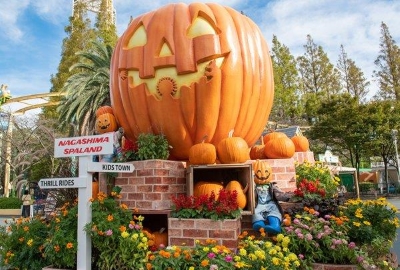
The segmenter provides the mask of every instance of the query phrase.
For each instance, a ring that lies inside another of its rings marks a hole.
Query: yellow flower
[[[33,242],[33,239],[29,239],[27,242],[28,247],[29,246],[32,246]]]
[[[279,265],[280,264],[280,260],[278,258],[274,257],[272,259],[272,263],[275,265]]]
[[[359,222],[353,222],[353,225],[357,227],[360,227],[361,225],[361,223]]]
[[[247,251],[245,249],[241,249],[240,248],[239,253],[241,256],[246,256],[247,255]]]
[[[129,236],[129,233],[125,231],[124,230],[121,234],[121,237],[126,238]]]
[[[372,224],[368,221],[363,221],[363,224],[367,226],[370,226]]]

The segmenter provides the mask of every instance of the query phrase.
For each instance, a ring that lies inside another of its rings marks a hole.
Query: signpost
[[[91,238],[85,233],[84,228],[87,223],[91,222],[92,216],[90,205],[90,201],[92,194],[92,172],[133,172],[134,168],[133,164],[92,162],[91,155],[105,155],[113,153],[113,133],[106,133],[101,135],[87,136],[55,139],[54,150],[54,157],[79,157],[79,176],[67,178],[51,178],[41,179],[38,184],[40,188],[45,189],[70,188],[78,188],[78,218],[77,237],[78,241],[77,260],[77,270],[91,270]]]

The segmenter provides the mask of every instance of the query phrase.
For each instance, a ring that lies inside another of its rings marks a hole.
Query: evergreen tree
[[[340,79],[338,71],[331,62],[321,46],[317,46],[310,35],[307,35],[307,43],[304,45],[305,51],[304,55],[297,58],[298,67],[301,77],[301,81],[303,93],[303,98],[307,115],[310,121],[316,116],[316,111],[320,105],[321,101],[326,100],[335,95],[341,92]]]
[[[386,24],[382,22],[381,25],[381,33],[382,35],[380,39],[380,53],[375,61],[375,65],[377,66],[378,70],[374,70],[374,75],[377,79],[379,84],[379,90],[377,98],[386,99],[395,99],[396,101],[400,101],[400,50],[395,41],[390,34],[389,30]]]
[[[302,112],[302,106],[300,106],[299,75],[296,66],[296,61],[293,55],[290,54],[289,48],[279,42],[276,36],[273,34],[272,47],[272,51],[271,55],[274,73],[274,80],[275,90],[273,107],[271,113],[270,119],[274,121],[289,124],[295,120],[297,121]]]
[[[62,92],[63,90],[64,84],[69,77],[78,70],[71,71],[70,67],[79,61],[79,57],[76,53],[88,48],[90,44],[90,40],[93,40],[94,36],[93,30],[90,27],[90,20],[87,16],[87,13],[85,3],[77,1],[74,7],[74,14],[69,19],[70,24],[64,29],[68,36],[63,40],[61,58],[56,75],[52,75],[51,80],[52,87],[50,92]],[[44,112],[47,117],[57,118],[56,108],[53,107],[49,108],[45,108]],[[53,101],[59,101],[61,98],[55,97],[50,100]]]
[[[105,105],[110,105],[109,84],[110,74],[110,63],[113,50],[111,46],[95,41],[92,49],[88,51],[77,53],[80,58],[79,62],[72,66],[70,70],[77,72],[68,78],[64,88],[67,94],[63,103],[57,108],[60,115],[60,120],[63,126],[67,127],[71,123],[77,124],[80,135],[90,135],[94,129],[95,121],[95,113],[98,108]]]
[[[115,21],[115,16],[111,0],[102,0],[100,4],[100,8],[97,14],[95,26],[96,35],[99,39],[102,42],[106,45],[110,45],[111,47],[115,46],[118,38],[116,30]]]
[[[360,102],[364,102],[368,93],[368,87],[370,83],[365,78],[363,73],[360,68],[358,68],[353,60],[348,57],[343,45],[341,45],[340,50],[339,61],[338,59],[337,67],[339,71],[342,84],[345,91],[352,96],[357,98]]]

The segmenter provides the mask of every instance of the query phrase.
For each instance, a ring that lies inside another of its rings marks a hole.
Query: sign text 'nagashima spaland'
[[[113,154],[113,133],[106,133],[100,135],[86,136],[55,139],[54,152],[54,157],[60,157],[83,156]]]

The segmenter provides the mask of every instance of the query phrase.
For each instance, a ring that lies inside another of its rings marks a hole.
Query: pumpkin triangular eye
[[[160,57],[164,56],[168,56],[173,55],[172,51],[169,45],[165,40],[161,48],[159,55]]]
[[[134,47],[143,46],[147,43],[147,34],[145,29],[143,25],[139,26],[141,27],[138,27],[129,40],[127,47],[129,49]]]
[[[204,18],[200,16],[198,16],[188,30],[188,31],[187,35],[191,38],[197,37],[199,36],[206,35],[210,34],[215,35],[217,32],[211,24]]]

